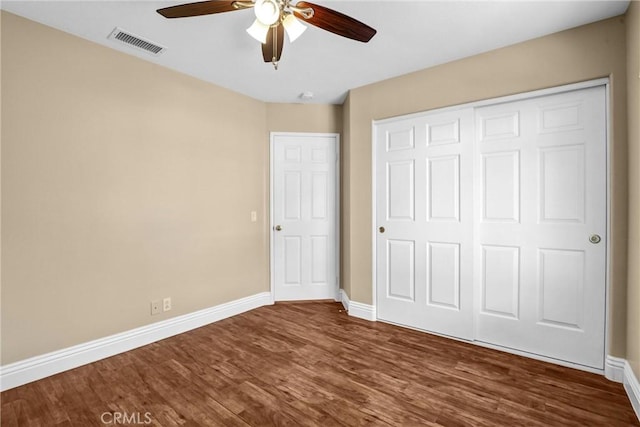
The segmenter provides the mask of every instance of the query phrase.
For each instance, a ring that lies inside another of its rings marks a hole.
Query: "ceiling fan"
[[[300,36],[307,28],[301,21],[308,23],[341,36],[366,43],[376,34],[376,30],[357,20],[334,10],[305,1],[297,1],[296,5],[289,0],[236,0],[232,1],[216,0],[210,0],[184,4],[158,9],[158,13],[166,18],[180,18],[213,14],[253,8],[256,18],[254,22],[246,31],[254,38],[262,43],[262,52],[264,61],[272,63],[276,70],[282,54],[285,30],[291,43]]]

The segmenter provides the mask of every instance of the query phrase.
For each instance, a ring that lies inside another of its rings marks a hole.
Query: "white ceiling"
[[[244,31],[255,19],[251,9],[206,16],[175,19],[165,19],[154,11],[159,8],[189,2],[183,1],[1,1],[2,9],[95,42],[267,102],[303,102],[299,95],[307,90],[314,93],[313,103],[342,103],[348,90],[385,79],[622,14],[626,11],[629,1],[397,1],[352,1],[318,0],[314,2],[351,16],[377,29],[377,35],[367,44],[340,37],[312,26],[293,44],[286,40],[279,69],[275,71],[270,63],[263,63],[260,45]],[[116,26],[168,48],[165,53],[155,57],[106,38]]]

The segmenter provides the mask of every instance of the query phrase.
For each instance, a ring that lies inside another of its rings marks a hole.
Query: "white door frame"
[[[612,121],[610,103],[610,78],[600,78],[583,82],[489,99],[429,110],[398,116],[404,119],[416,117],[429,113],[437,113],[458,110],[464,108],[475,108],[555,94],[599,86],[605,86],[606,108],[605,130],[606,136],[606,226],[607,232],[605,266],[606,273],[605,280],[605,341],[604,345],[605,357],[605,369],[601,370],[546,357],[474,341],[466,341],[480,346],[494,348],[499,350],[582,370],[596,373],[603,374],[607,366],[607,356],[610,346],[609,319],[610,313],[610,293],[611,239],[613,235],[611,225],[611,198],[612,192],[611,183],[612,160],[611,151],[611,125]],[[377,203],[376,168],[376,137],[377,125],[383,124],[395,121],[398,117],[390,118],[372,121],[372,138],[371,142],[372,162],[371,188],[372,194],[372,227],[371,231],[372,253],[372,309],[375,319],[378,320],[376,312],[377,300],[377,257],[377,226],[376,207]]]
[[[322,137],[336,137],[336,143],[335,193],[335,219],[336,241],[335,256],[336,268],[335,301],[340,301],[340,233],[340,133],[317,133],[311,132],[307,133],[299,132],[270,132],[270,142],[269,155],[270,159],[269,166],[269,238],[270,292],[272,301],[275,301],[275,266],[274,247],[275,243],[274,228],[276,224],[273,222],[274,214],[274,202],[273,198],[274,190],[274,139],[279,136]]]

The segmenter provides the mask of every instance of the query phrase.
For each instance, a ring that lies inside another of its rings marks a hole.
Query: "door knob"
[[[275,228],[276,231],[281,231],[282,229],[283,228],[279,225],[276,225]]]
[[[385,232],[385,228],[381,226],[380,228],[379,226],[379,231],[380,233],[384,233]]]
[[[597,234],[594,234],[589,237],[589,241],[593,244],[596,244],[600,242],[601,241],[601,237]]]

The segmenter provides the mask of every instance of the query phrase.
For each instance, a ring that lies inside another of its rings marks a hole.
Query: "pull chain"
[[[272,44],[272,53],[273,51],[272,63],[273,65],[275,70],[278,70],[277,51],[277,36],[278,32],[277,29],[277,25],[272,28],[273,33]]]

